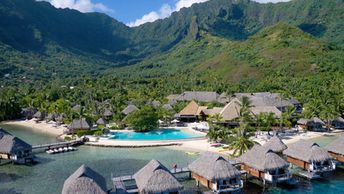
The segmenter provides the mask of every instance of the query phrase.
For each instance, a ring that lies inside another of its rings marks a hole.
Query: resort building
[[[10,160],[14,162],[15,163],[19,163],[24,164],[28,162],[33,162],[32,146],[20,139],[12,135],[4,130],[0,128],[0,161],[3,160]]]
[[[277,93],[263,92],[259,92],[261,93],[235,93],[234,96],[235,97],[239,99],[245,96],[249,98],[252,103],[253,106],[258,107],[275,107],[282,112],[284,111],[286,107],[291,106],[295,107],[296,111],[296,112],[301,113],[302,111],[302,107],[300,102],[293,98],[284,98],[281,94]]]
[[[331,156],[336,160],[340,162],[344,163],[344,137],[342,136],[335,140],[331,143],[326,146],[326,148]]]
[[[324,173],[335,170],[335,165],[330,155],[326,149],[322,148],[317,144],[311,141],[307,140],[299,140],[299,141],[291,145],[282,153],[287,156],[287,161],[294,165],[299,167],[309,172],[310,173],[306,175],[310,178],[316,178],[322,176]]]
[[[199,106],[195,101],[191,101],[186,107],[177,114],[175,116],[179,121],[184,122],[195,122],[200,120],[204,120],[205,118],[201,116],[203,115],[200,113],[208,107],[204,106]]]
[[[107,125],[107,121],[103,118],[99,118],[96,122],[97,125],[101,125],[106,126]]]
[[[240,191],[243,187],[243,183],[240,179],[241,174],[239,170],[238,170],[227,160],[221,156],[215,153],[205,152],[201,156],[188,166],[191,173],[192,178],[196,180],[197,185],[201,184],[216,193],[232,193]]]
[[[339,117],[335,119],[332,121],[332,126],[336,129],[344,129],[344,119],[341,117]]]
[[[226,103],[228,100],[228,98],[225,93],[224,93],[220,95],[219,94],[215,92],[201,91],[187,91],[180,94],[173,94],[168,96],[167,99],[170,101],[190,101],[207,102],[218,102],[222,103],[222,102]]]
[[[134,105],[128,105],[123,111],[122,109],[122,114],[126,115],[126,116],[135,111],[140,110]]]
[[[238,98],[233,98],[220,112],[219,114],[223,117],[224,121],[228,123],[235,123],[235,121],[238,117],[239,118],[241,102],[240,101]],[[278,118],[281,116],[282,112],[274,106],[268,106],[256,105],[252,103],[252,106],[250,110],[252,116],[256,116],[260,114],[261,113],[272,113]]]
[[[183,190],[183,187],[169,170],[158,161],[156,160],[151,160],[150,162],[136,173],[134,174],[134,178],[136,182],[137,187],[140,194],[176,194]]]
[[[287,149],[287,145],[283,143],[283,141],[276,135],[275,135],[269,139],[269,141],[264,144],[263,147],[265,147],[265,148],[270,150],[277,154],[282,155],[283,151]]]
[[[113,112],[111,110],[107,109],[106,108],[103,114],[104,117],[108,119],[111,119],[112,115],[113,117]]]
[[[255,145],[252,149],[247,152],[237,159],[240,164],[241,169],[246,171],[250,175],[257,178],[262,180],[264,184],[267,182],[274,184],[283,182],[287,182],[291,179],[291,175],[288,169],[289,164],[282,158],[277,154],[272,151],[272,150],[260,145]]]
[[[316,117],[315,117],[311,119],[303,119],[303,118],[297,121],[297,126],[298,124],[299,128],[312,131],[323,131],[326,129],[323,126],[326,124],[320,119]]]
[[[108,193],[106,185],[106,181],[105,178],[90,168],[84,165],[83,165],[73,173],[70,177],[65,180],[61,194],[106,194]]]
[[[69,129],[64,132],[68,134],[69,134],[74,132],[78,130],[90,130],[92,127],[92,125],[88,122],[86,118],[83,118],[79,119],[74,119],[71,124],[67,127]]]
[[[36,121],[40,121],[44,120],[45,116],[45,113],[43,112],[37,111],[39,112],[36,112],[33,116],[34,119],[36,119]]]

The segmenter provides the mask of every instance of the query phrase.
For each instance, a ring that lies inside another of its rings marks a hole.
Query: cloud
[[[200,3],[208,1],[209,0],[177,0],[177,1],[173,7],[167,4],[165,4],[161,7],[159,11],[153,11],[132,22],[127,23],[128,26],[133,27],[141,25],[148,22],[153,22],[159,19],[163,19],[170,16],[173,12],[178,11],[183,8],[190,7],[195,3]]]
[[[159,19],[163,19],[170,16],[173,12],[178,11],[183,8],[191,7],[194,3],[202,3],[210,0],[175,0],[177,1],[172,9],[171,5],[165,4],[161,7],[159,11],[153,11],[132,22],[127,23],[127,26],[132,27],[139,26],[145,23],[149,22],[153,22]],[[252,0],[261,3],[268,3],[287,2],[291,0],[289,0]]]
[[[113,12],[113,10],[108,8],[104,4],[100,3],[92,3],[92,1],[90,0],[43,0],[50,2],[54,7],[59,8],[68,8],[77,10],[84,13],[87,12],[97,12],[95,11],[109,13]]]

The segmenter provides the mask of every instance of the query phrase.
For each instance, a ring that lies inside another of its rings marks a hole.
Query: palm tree
[[[207,119],[207,121],[211,123],[224,121],[224,120],[222,115],[218,113],[217,113],[213,115],[210,115]]]
[[[296,108],[293,106],[288,106],[282,114],[282,118],[281,118],[283,125],[289,128],[291,128],[294,121],[296,114],[295,116]]]

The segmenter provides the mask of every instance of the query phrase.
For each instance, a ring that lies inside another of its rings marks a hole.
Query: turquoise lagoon
[[[204,137],[204,135],[186,131],[187,130],[182,130],[170,128],[166,128],[168,129],[151,130],[153,131],[143,132],[112,132],[111,134],[115,136],[115,137],[111,139],[122,140],[133,140],[137,141],[144,140],[167,140],[184,139],[195,138]]]
[[[0,194],[15,194],[19,193],[28,194],[57,194],[61,193],[64,180],[82,164],[86,164],[98,172],[106,178],[108,187],[113,187],[110,181],[111,175],[118,176],[132,174],[145,165],[150,160],[154,158],[160,161],[169,168],[174,162],[181,166],[185,166],[194,160],[197,156],[187,155],[185,152],[166,148],[135,148],[131,149],[123,148],[104,148],[85,146],[80,146],[78,151],[54,155],[49,155],[44,153],[36,155],[37,164],[32,166],[10,165],[12,164],[0,165]],[[334,194],[344,193],[344,170],[340,169],[330,176],[325,179],[317,181],[309,181],[302,179],[296,186],[282,186],[275,188],[268,188],[264,189],[256,184],[250,183],[246,183],[244,192],[249,194],[262,193],[272,194],[276,193],[295,194],[313,193],[317,194],[328,193],[336,193]],[[1,125],[6,129],[13,134],[34,145],[42,143],[55,142],[55,138],[46,134],[35,133],[28,128],[13,126]],[[323,145],[332,140],[334,137],[327,137],[315,140]],[[186,188],[197,190],[193,181],[188,181],[183,183]]]

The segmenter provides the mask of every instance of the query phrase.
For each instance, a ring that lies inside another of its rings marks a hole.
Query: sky
[[[170,16],[172,12],[179,11],[181,8],[188,7],[195,3],[200,3],[205,2],[210,0],[42,0],[50,2],[54,6],[58,8],[69,8],[77,10],[83,12],[100,12],[105,13],[119,21],[120,21],[131,27],[141,25],[147,22],[152,22],[158,19],[162,19]],[[291,1],[289,0],[253,0],[262,3],[273,2],[271,3]]]

